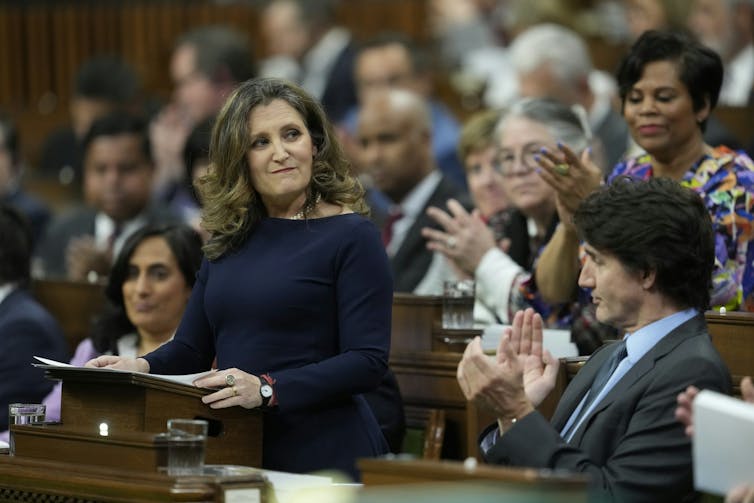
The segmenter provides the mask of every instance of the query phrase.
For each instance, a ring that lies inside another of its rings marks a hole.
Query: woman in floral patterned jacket
[[[649,31],[637,40],[622,63],[618,73],[622,110],[634,140],[646,152],[620,162],[608,178],[608,184],[621,174],[644,179],[652,177],[669,177],[699,193],[708,208],[714,227],[716,256],[711,300],[712,306],[724,306],[728,309],[754,311],[754,212],[754,163],[743,151],[737,152],[724,146],[712,147],[705,143],[702,136],[708,117],[716,104],[723,76],[722,62],[714,51],[679,33]],[[579,238],[571,224],[571,215],[582,199],[600,183],[600,169],[592,162],[588,152],[578,157],[565,146],[556,151],[543,152],[540,159],[541,175],[557,190],[560,225],[538,261],[535,279],[527,285],[530,293],[551,302],[564,302],[573,295],[580,268]]]

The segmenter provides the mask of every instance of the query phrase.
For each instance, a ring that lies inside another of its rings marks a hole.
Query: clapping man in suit
[[[568,470],[589,475],[592,494],[597,501],[693,501],[691,446],[682,424],[675,419],[676,396],[689,385],[724,392],[730,391],[730,374],[711,343],[703,313],[708,306],[714,256],[713,232],[706,209],[699,196],[668,179],[654,179],[645,182],[622,178],[589,196],[575,214],[574,222],[584,242],[586,257],[578,284],[591,290],[598,320],[618,328],[624,339],[596,351],[566,389],[550,422],[534,410],[554,387],[558,363],[542,346],[542,319],[531,310],[515,315],[512,327],[504,332],[495,359],[483,354],[479,338],[469,344],[458,367],[458,379],[465,396],[492,411],[498,421],[481,434],[481,450],[489,463]]]
[[[421,232],[422,227],[437,225],[425,212],[429,206],[444,207],[449,198],[460,199],[468,204],[468,197],[437,169],[432,147],[432,124],[425,98],[410,91],[398,89],[390,89],[370,94],[360,109],[358,126],[359,160],[361,166],[373,180],[374,186],[390,199],[391,205],[388,215],[373,214],[374,220],[383,229],[383,240],[392,265],[395,291],[435,295],[442,294],[442,280],[452,277],[454,273],[442,255],[428,250]]]

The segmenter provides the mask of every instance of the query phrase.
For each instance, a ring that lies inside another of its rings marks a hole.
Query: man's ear
[[[656,278],[656,269],[647,269],[641,273],[641,279],[642,287],[646,290],[650,290],[654,286]]]

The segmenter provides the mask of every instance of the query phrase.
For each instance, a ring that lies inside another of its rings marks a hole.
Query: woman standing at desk
[[[222,108],[213,132],[210,150],[211,169],[199,185],[204,201],[204,227],[212,234],[204,249],[206,254],[184,317],[172,342],[136,361],[103,356],[88,363],[92,366],[112,366],[164,374],[183,374],[209,369],[215,356],[220,372],[197,381],[196,386],[221,388],[201,399],[213,408],[238,406],[264,409],[263,468],[298,472],[336,468],[358,479],[355,459],[385,454],[387,447],[376,420],[360,393],[376,388],[386,370],[389,349],[392,284],[387,260],[377,229],[360,214],[367,212],[361,186],[354,178],[320,106],[300,88],[276,79],[253,79],[241,85]]]

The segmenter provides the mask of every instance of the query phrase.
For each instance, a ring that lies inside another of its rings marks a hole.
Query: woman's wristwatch
[[[277,402],[273,386],[276,380],[268,374],[259,375],[260,383],[259,393],[262,400],[262,407],[268,408],[276,406]]]

